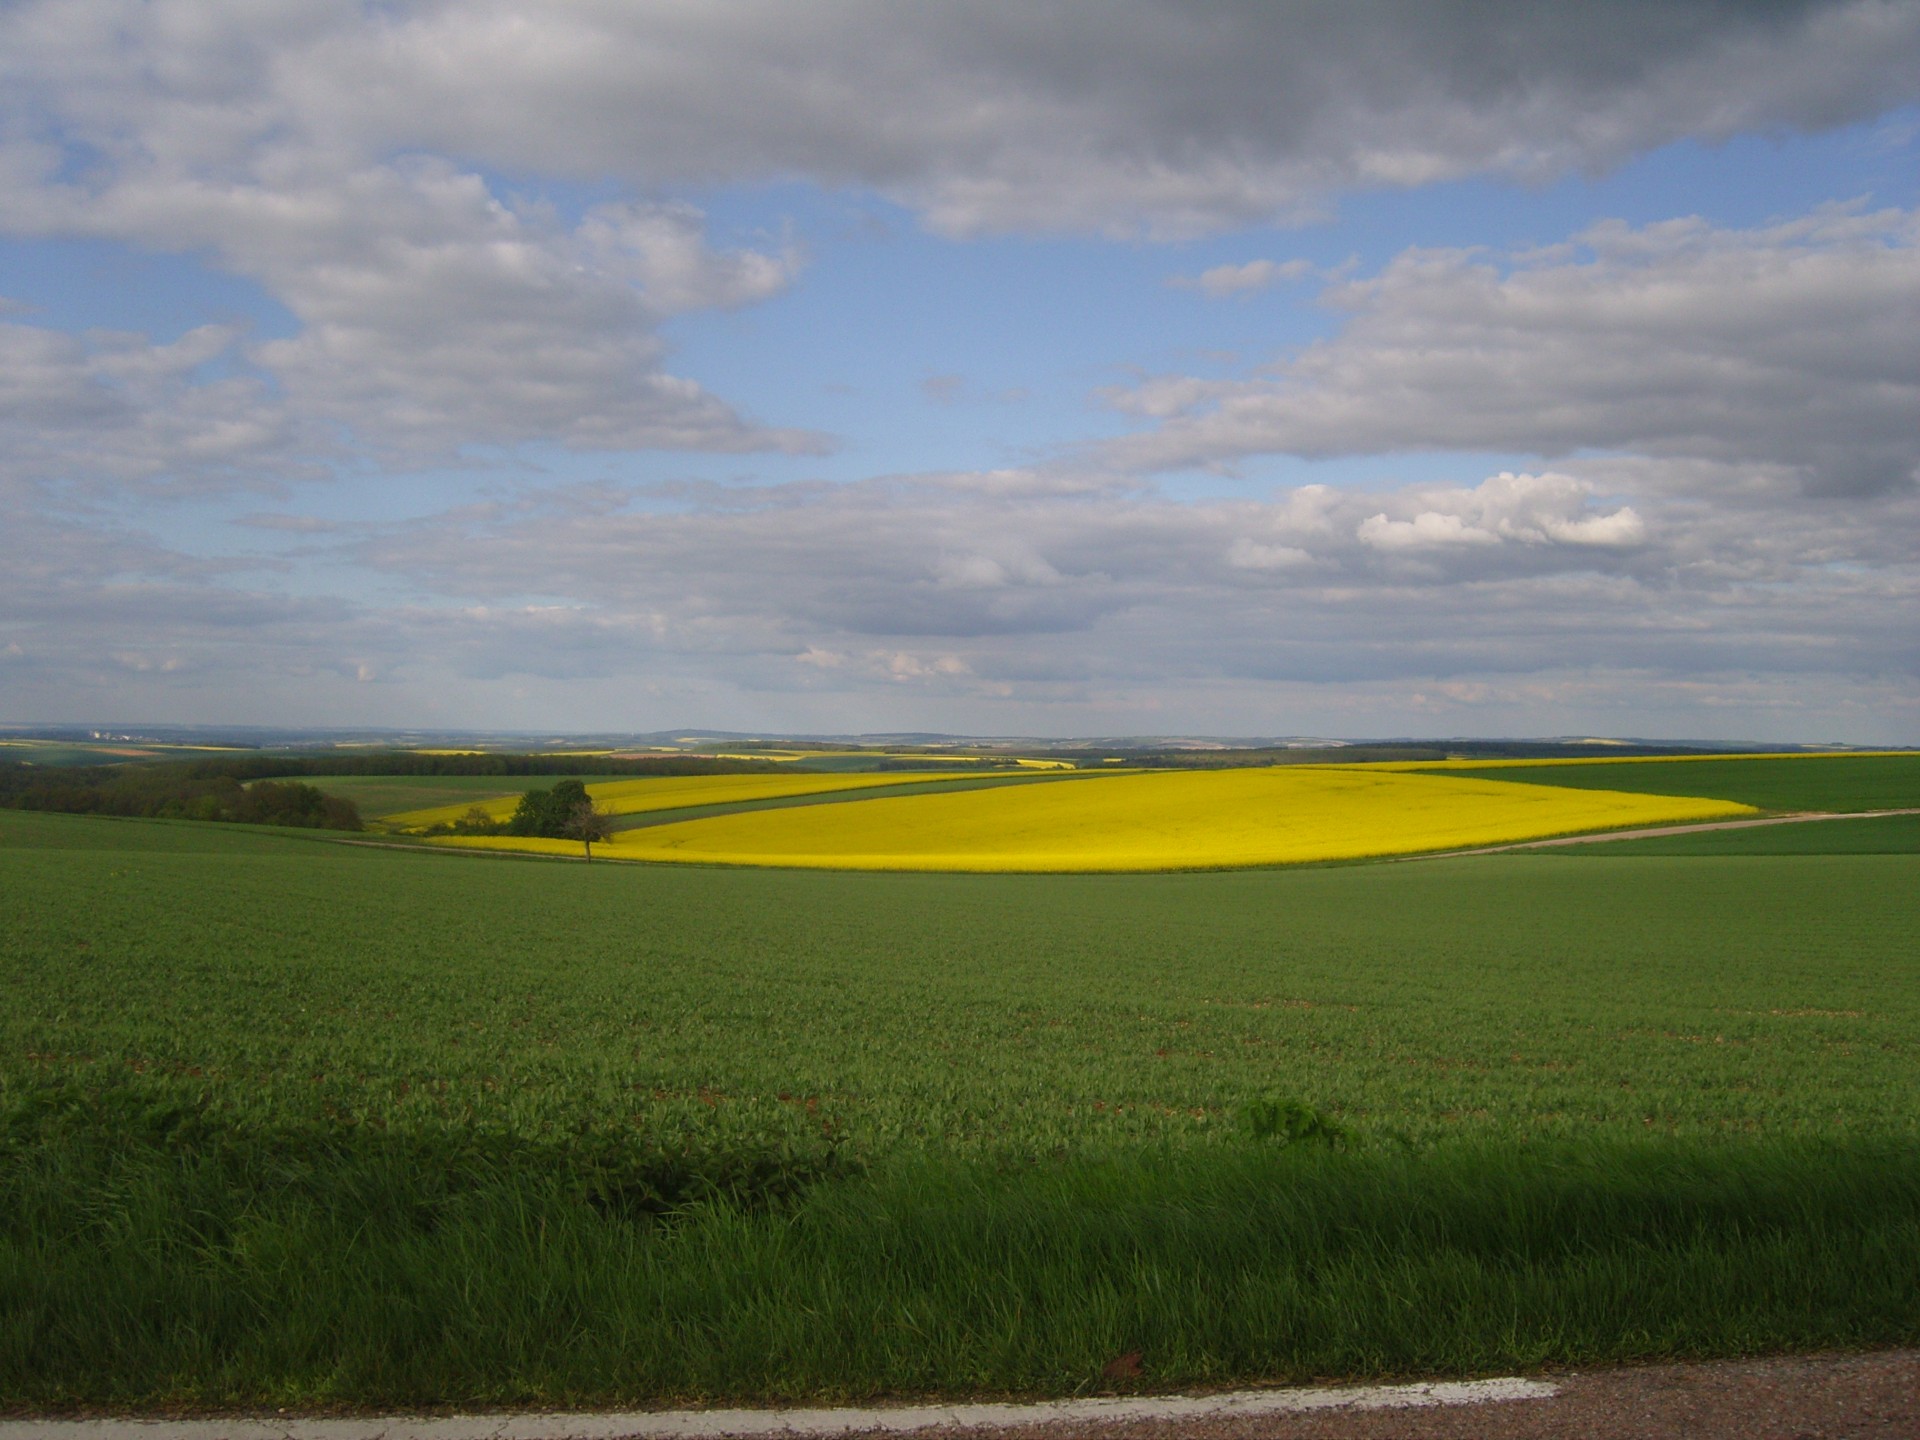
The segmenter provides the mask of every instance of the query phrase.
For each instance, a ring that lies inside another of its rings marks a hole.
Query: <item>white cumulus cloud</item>
[[[1606,223],[1551,249],[1511,257],[1473,251],[1406,251],[1377,275],[1332,285],[1324,301],[1345,318],[1343,329],[1247,379],[1154,378],[1109,397],[1119,409],[1160,423],[1105,452],[1120,463],[1148,469],[1225,465],[1262,452],[1314,456],[1456,449],[1562,456],[1590,449],[1794,468],[1811,491],[1852,496],[1910,487],[1920,456],[1920,219],[1903,211],[1864,212],[1842,207],[1756,230],[1727,230],[1692,219],[1638,228]]]

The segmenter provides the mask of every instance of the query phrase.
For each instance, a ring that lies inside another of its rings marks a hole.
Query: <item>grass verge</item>
[[[1493,1371],[1647,1358],[1909,1343],[1920,1336],[1920,1148],[1900,1143],[1609,1141],[1326,1150],[1256,1143],[1203,1153],[1163,1148],[1013,1165],[906,1156],[866,1174],[808,1157],[679,1154],[688,1183],[668,1204],[604,1204],[607,1176],[641,1174],[662,1155],[526,1146],[496,1136],[207,1130],[187,1115],[44,1104],[16,1110],[0,1177],[0,1402],[11,1408],[118,1407],[601,1405],[1086,1391],[1115,1358],[1139,1351],[1142,1387]]]

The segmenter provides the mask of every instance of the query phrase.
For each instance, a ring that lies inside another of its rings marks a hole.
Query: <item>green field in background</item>
[[[533,788],[548,789],[566,777],[591,781],[594,777],[586,774],[569,777],[555,775],[521,776],[316,776],[304,781],[325,793],[353,800],[366,820],[438,806],[478,802],[522,794]]]
[[[1522,765],[1422,772],[1546,785],[1723,799],[1775,811],[1851,811],[1920,806],[1920,753],[1889,755],[1816,755],[1632,761],[1558,765]]]
[[[1555,853],[1588,857],[1655,856],[1804,856],[1855,854],[1920,855],[1920,815],[1891,815],[1865,818],[1769,825],[1748,828],[1602,842],[1555,848]]]

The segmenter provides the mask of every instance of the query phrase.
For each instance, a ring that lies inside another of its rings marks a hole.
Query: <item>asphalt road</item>
[[[1212,1396],[1097,1400],[1045,1405],[916,1406],[890,1410],[729,1411],[411,1416],[254,1414],[190,1419],[22,1417],[0,1420],[0,1440],[658,1440],[680,1437],[914,1434],[926,1440],[1422,1440],[1920,1440],[1920,1349],[1885,1352],[1643,1367],[1464,1383],[1255,1391]]]

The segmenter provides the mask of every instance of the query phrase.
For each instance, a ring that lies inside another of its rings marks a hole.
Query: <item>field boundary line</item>
[[[1389,858],[1404,861],[1437,859],[1500,853],[1518,850],[1699,833],[1822,821],[1879,818],[1920,814],[1920,806],[1857,812],[1803,812],[1755,818],[1594,832],[1466,849],[1426,852]]]
[[[299,1418],[261,1415],[199,1420],[155,1420],[131,1418],[0,1420],[0,1440],[718,1440],[722,1438],[828,1436],[1065,1423],[1119,1423],[1347,1411],[1449,1407],[1553,1398],[1560,1387],[1549,1382],[1506,1376],[1487,1380],[1375,1386],[1237,1391],[1205,1396],[1119,1397],[1043,1402],[788,1410],[709,1410],[504,1414],[434,1417]]]

